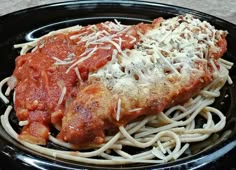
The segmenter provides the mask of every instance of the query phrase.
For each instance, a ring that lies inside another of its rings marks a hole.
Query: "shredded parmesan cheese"
[[[67,90],[66,87],[63,87],[61,95],[58,101],[58,105],[60,105],[61,104],[63,100]]]
[[[118,122],[120,119],[121,105],[121,99],[119,97],[117,105],[116,119]]]
[[[129,112],[134,112],[142,110],[142,108],[137,108],[129,110]]]
[[[83,81],[80,75],[80,73],[78,69],[78,67],[74,68],[74,69],[77,76],[80,81]]]
[[[66,73],[68,73],[71,69],[72,68],[79,64],[80,63],[90,58],[91,56],[92,58],[92,56],[95,52],[97,50],[97,46],[85,57],[81,58],[78,60],[73,64],[66,70]]]
[[[24,126],[28,125],[29,121],[27,120],[23,120],[25,121],[19,121],[19,126]]]
[[[203,70],[198,68],[197,63],[202,63],[207,67],[208,60],[213,56],[209,56],[208,50],[210,45],[211,49],[218,49],[217,42],[218,40],[216,35],[221,34],[226,34],[226,32],[215,30],[215,28],[206,22],[203,22],[198,19],[194,19],[192,15],[186,15],[184,16],[176,17],[169,19],[163,21],[160,27],[156,27],[148,31],[144,35],[138,32],[140,40],[132,50],[127,49],[125,50],[121,50],[122,39],[118,39],[114,41],[108,38],[106,40],[114,46],[118,52],[118,55],[110,61],[102,68],[95,72],[89,74],[90,77],[96,77],[103,81],[107,87],[116,93],[121,94],[129,94],[134,97],[138,95],[144,96],[149,95],[150,90],[148,89],[157,88],[161,85],[155,82],[162,82],[167,85],[176,80],[184,86],[186,82],[190,79],[190,75],[194,74],[196,76],[201,75]],[[117,29],[114,24],[110,24],[109,28]],[[135,37],[128,35],[126,35],[133,39],[132,42],[136,41]],[[208,37],[212,37],[213,33],[215,38],[205,38]]]

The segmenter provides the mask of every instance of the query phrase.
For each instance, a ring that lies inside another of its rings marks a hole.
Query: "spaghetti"
[[[224,128],[226,121],[224,114],[220,111],[210,106],[220,94],[220,90],[228,79],[228,84],[233,84],[228,74],[228,70],[233,64],[223,59],[217,59],[217,65],[214,60],[208,59],[211,63],[213,72],[213,80],[185,103],[172,106],[156,114],[144,115],[143,119],[139,118],[132,121],[127,124],[120,124],[116,133],[111,135],[106,135],[103,143],[98,145],[91,145],[87,146],[91,151],[82,150],[78,152],[79,147],[75,144],[61,140],[52,135],[49,135],[49,140],[58,145],[70,149],[70,151],[47,148],[43,146],[29,143],[19,136],[10,124],[9,119],[13,107],[9,105],[4,113],[1,117],[1,123],[6,132],[13,138],[25,146],[40,153],[56,158],[93,164],[112,165],[135,163],[163,163],[177,159],[187,151],[191,143],[203,141],[214,133],[218,132]],[[133,60],[129,63],[129,56],[132,60],[132,55],[128,56],[128,53],[121,48],[123,42],[120,37],[115,42],[111,36],[109,40],[104,36],[94,40],[94,36],[97,37],[102,34],[110,36],[108,32],[104,31],[96,34],[85,37],[85,32],[72,35],[71,39],[81,38],[88,46],[92,43],[95,44],[94,48],[88,48],[80,55],[84,58],[75,61],[72,54],[67,56],[66,60],[62,60],[54,56],[55,65],[69,65],[64,71],[69,74],[73,69],[77,78],[81,81],[86,81],[80,71],[76,66],[89,58],[93,57],[93,53],[100,49],[97,43],[105,42],[110,42],[105,49],[110,49],[113,45],[112,58],[110,62],[97,71],[90,73],[89,77],[94,78],[98,78],[103,81],[108,87],[112,87],[114,91],[120,92],[122,88],[118,87],[121,78],[125,78],[124,71],[116,71],[114,66],[117,65],[116,57],[118,53],[125,58],[121,63],[127,64],[126,69],[140,82],[139,86],[144,87],[148,86],[141,81],[147,81],[148,77],[142,77],[146,71],[149,76],[154,73],[161,73],[158,69],[151,67],[146,70],[139,65],[142,73],[137,72],[135,65],[140,60]],[[182,76],[179,69],[177,60],[186,62],[186,56],[179,56],[176,58],[166,57],[166,55],[172,55],[170,49],[162,45],[159,50],[150,52],[156,42],[151,39],[151,43],[142,44],[142,48],[147,47],[148,51],[146,59],[150,53],[158,58],[158,60],[170,73],[178,78]],[[39,43],[43,38],[31,42],[14,46],[22,48],[21,55],[27,54],[28,50],[36,51],[40,47]],[[5,104],[9,104],[8,97],[13,88],[9,86],[4,94],[2,88],[13,77],[4,79],[0,83],[0,87],[1,91],[0,96]],[[123,98],[118,98],[115,105],[116,109],[114,118],[117,122],[122,121],[122,102]],[[116,23],[109,23],[107,27],[111,28],[120,32],[126,32],[130,27],[121,25],[117,20]],[[57,106],[67,103],[64,102],[68,88],[64,85],[59,84],[62,93],[56,102]],[[162,37],[158,43],[162,43],[171,44],[172,41],[170,37],[172,33],[176,36],[180,30],[175,29],[173,32],[169,32]],[[57,31],[50,33],[44,37],[55,35],[59,33],[68,33],[72,31],[77,31],[82,28],[77,26]],[[127,152],[127,147],[133,147],[142,150],[135,154]],[[200,117],[205,120],[204,124],[199,127],[196,123],[196,117]],[[139,112],[144,109],[137,107],[128,110],[129,114]],[[26,126],[30,123],[28,120],[19,120],[19,126]],[[191,44],[182,44],[181,50],[189,50]],[[104,75],[107,70],[118,79],[107,78],[108,74]],[[131,35],[129,41],[132,45],[138,39]],[[195,55],[200,57],[193,61],[200,61],[204,59],[199,53]],[[185,35],[180,36],[188,36],[190,40],[192,35],[187,31]],[[135,55],[142,53],[139,51],[135,51]],[[150,59],[155,65],[155,58]],[[186,15],[187,20],[193,16]],[[163,23],[164,25],[171,21],[171,19]],[[148,42],[145,36],[143,38],[144,42]],[[56,128],[60,130],[61,128],[59,124]],[[199,20],[193,19],[194,22],[200,22]],[[213,117],[218,116],[217,122]],[[153,31],[148,34],[155,34]],[[205,54],[205,58],[210,57]],[[203,23],[210,27],[206,22]],[[18,95],[14,92],[13,96]],[[184,68],[185,64],[180,66]]]

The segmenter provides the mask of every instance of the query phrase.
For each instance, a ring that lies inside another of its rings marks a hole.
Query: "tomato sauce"
[[[82,81],[87,81],[90,72],[93,72],[104,66],[112,57],[113,50],[116,49],[117,51],[128,48],[133,48],[134,45],[139,39],[137,32],[137,26],[132,26],[119,32],[108,28],[109,22],[103,24],[91,25],[84,27],[78,31],[71,32],[67,34],[61,33],[41,39],[38,43],[37,49],[30,53],[17,57],[14,75],[17,79],[15,107],[17,117],[21,121],[28,120],[29,124],[23,128],[21,135],[22,138],[26,138],[33,143],[45,144],[46,142],[45,133],[49,132],[48,128],[51,122],[56,128],[60,129],[61,122],[64,114],[65,106],[69,104],[76,95],[76,92],[81,83],[74,69],[77,67]],[[97,37],[99,39],[105,38],[105,42],[91,42],[91,38]],[[63,88],[66,88],[66,92],[61,103],[58,102],[62,94]],[[77,64],[73,64],[89,55],[91,55],[89,58]],[[41,131],[37,131],[35,127],[42,127],[46,127]],[[84,35],[76,38],[70,38],[77,35]],[[85,38],[82,38],[87,36],[87,40],[83,39]],[[99,31],[103,33],[98,33]]]

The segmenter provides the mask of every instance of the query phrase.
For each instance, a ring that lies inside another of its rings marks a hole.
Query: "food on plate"
[[[54,31],[31,42],[15,45],[16,48],[21,48],[21,54],[16,59],[16,67],[11,77],[5,79],[0,83],[8,85],[7,94],[14,90],[14,108],[19,124],[23,128],[18,135],[11,127],[8,120],[8,116],[12,107],[10,106],[1,118],[3,127],[13,137],[26,146],[48,155],[65,159],[100,164],[115,164],[141,162],[152,163],[150,162],[161,163],[176,159],[188,149],[190,143],[205,140],[213,133],[220,131],[225,126],[225,116],[217,109],[209,106],[220,94],[220,90],[226,82],[232,83],[228,71],[231,67],[232,63],[221,58],[227,50],[226,31],[218,30],[207,22],[195,18],[191,15],[187,14],[167,19],[157,18],[150,24],[140,23],[136,25],[123,25],[116,20],[85,26],[76,26]],[[60,151],[42,146],[49,141],[76,151]],[[141,148],[140,153],[132,154],[125,150],[126,146]],[[201,116],[206,120],[201,127],[195,125],[197,116]],[[213,113],[219,117],[219,121],[214,122]],[[87,149],[94,149],[94,151],[76,152]],[[2,99],[8,103],[7,98],[2,94]],[[101,159],[93,158],[100,155]]]

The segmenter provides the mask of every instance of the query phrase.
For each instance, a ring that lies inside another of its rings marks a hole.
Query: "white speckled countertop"
[[[207,13],[226,20],[235,24],[236,24],[236,0],[150,0],[148,1],[153,1],[163,3],[175,5],[193,9]],[[50,3],[60,2],[64,2],[67,0],[15,0],[0,0],[0,16],[14,11],[31,7]]]

